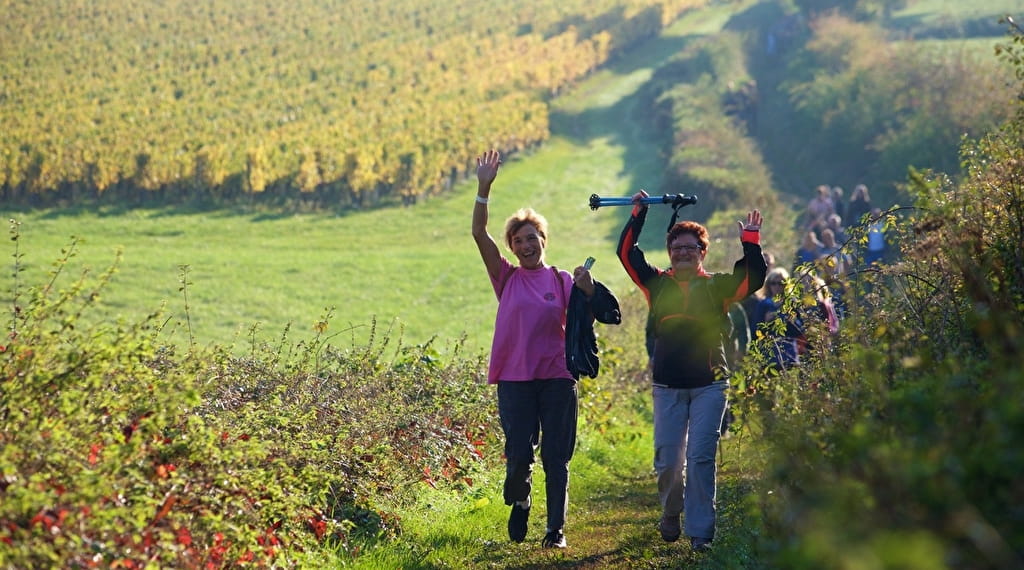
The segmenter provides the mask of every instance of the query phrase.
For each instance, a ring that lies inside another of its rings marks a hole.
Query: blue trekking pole
[[[673,194],[665,194],[661,196],[648,196],[640,199],[639,203],[647,205],[658,204],[670,204],[673,208],[673,213],[668,226],[668,232],[675,225],[681,208],[688,205],[692,205],[697,203],[697,198],[695,195]],[[595,194],[592,194],[589,201],[589,205],[592,210],[596,210],[600,207],[605,206],[629,206],[633,204],[632,197],[625,197],[603,198]]]
[[[676,208],[696,204],[698,199],[695,195],[673,194],[666,194],[659,196],[650,196],[641,198],[640,203],[645,205],[660,204],[669,204]],[[592,210],[596,210],[601,207],[606,206],[633,206],[632,197],[601,197],[596,194],[592,194],[589,200],[589,205]]]

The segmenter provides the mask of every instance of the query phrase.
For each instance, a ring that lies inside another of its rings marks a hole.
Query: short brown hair
[[[677,223],[670,228],[666,238],[666,247],[669,248],[674,239],[680,235],[686,234],[690,234],[695,236],[701,246],[702,250],[707,250],[710,243],[708,231],[704,226],[696,222],[690,221],[685,221]]]
[[[532,224],[537,230],[546,245],[548,224],[545,218],[531,208],[521,208],[507,219],[505,226],[505,241],[510,250],[512,247],[512,236],[526,224]]]

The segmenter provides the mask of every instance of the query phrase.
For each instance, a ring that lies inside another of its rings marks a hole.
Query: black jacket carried
[[[595,291],[593,296],[589,298],[577,287],[572,288],[567,310],[566,331],[566,358],[567,366],[574,378],[579,379],[582,374],[594,379],[597,375],[599,368],[598,348],[593,324],[595,320],[605,324],[621,324],[621,315],[618,300],[605,285],[595,280]]]

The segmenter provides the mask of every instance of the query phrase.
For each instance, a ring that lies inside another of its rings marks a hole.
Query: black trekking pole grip
[[[648,196],[640,199],[640,203],[645,205],[660,204],[669,204],[676,208],[684,206],[696,204],[698,198],[694,195],[672,194],[665,194],[660,196]],[[589,205],[592,210],[596,210],[601,207],[606,206],[628,206],[633,205],[633,201],[631,197],[602,197],[592,193],[589,200]]]

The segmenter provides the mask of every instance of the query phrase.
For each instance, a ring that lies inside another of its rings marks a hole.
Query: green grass
[[[756,467],[749,462],[751,437],[733,434],[723,440],[719,456],[719,539],[712,554],[695,555],[685,540],[666,544],[656,531],[660,514],[655,477],[651,462],[653,443],[649,412],[649,397],[645,391],[618,411],[615,426],[604,434],[582,428],[579,445],[571,465],[568,523],[566,529],[568,548],[562,552],[539,548],[545,525],[544,476],[539,460],[534,472],[534,501],[527,538],[521,545],[509,542],[505,530],[509,509],[501,499],[502,472],[486,473],[474,478],[474,490],[463,494],[425,489],[415,507],[402,509],[403,535],[400,540],[372,547],[345,567],[368,569],[403,568],[615,568],[619,569],[660,568],[734,568],[749,565],[752,525],[745,510],[743,497],[750,493]]]
[[[236,212],[188,213],[142,210],[123,214],[38,212],[6,215],[21,221],[22,283],[38,283],[73,235],[84,238],[69,269],[101,270],[113,262],[115,249],[124,248],[124,261],[103,299],[111,318],[133,320],[165,304],[172,315],[171,342],[189,341],[183,325],[185,313],[179,266],[188,265],[189,314],[198,344],[227,344],[239,338],[244,342],[249,328],[259,323],[262,338],[276,338],[290,322],[297,338],[308,338],[313,324],[328,307],[335,309],[329,334],[344,331],[343,335],[362,343],[375,317],[379,326],[404,328],[404,343],[419,344],[436,335],[443,343],[467,334],[467,350],[488,348],[495,301],[470,233],[470,220],[475,184],[463,184],[449,196],[406,209],[385,209],[337,217],[311,214],[273,217]],[[557,138],[529,161],[510,160],[503,168],[492,195],[490,230],[500,240],[504,218],[519,206],[533,206],[551,220],[548,262],[570,269],[592,254],[599,260],[594,274],[605,282],[621,281],[609,237],[619,222],[611,211],[590,212],[586,201],[592,191],[626,194],[618,151],[601,141],[578,144]]]
[[[401,331],[404,344],[419,344],[437,337],[436,347],[445,353],[465,334],[465,351],[474,352],[489,349],[496,302],[469,231],[476,183],[473,177],[446,195],[409,208],[388,208],[336,216],[324,214],[272,215],[235,210],[199,213],[173,210],[3,212],[22,222],[23,283],[36,283],[73,235],[84,238],[71,268],[101,270],[113,262],[115,249],[124,248],[124,262],[103,298],[111,319],[122,318],[132,321],[165,305],[170,317],[166,338],[180,345],[189,343],[179,266],[188,265],[189,315],[195,340],[200,345],[238,343],[239,351],[248,346],[250,328],[258,326],[257,338],[273,342],[290,325],[292,339],[306,339],[325,310],[335,310],[328,332],[336,343],[364,343],[376,318],[377,326]],[[590,254],[597,258],[594,275],[619,292],[630,285],[614,256],[614,245],[628,208],[588,209],[589,195],[628,196],[641,187],[656,188],[660,183],[660,151],[646,134],[632,126],[640,108],[635,93],[666,53],[681,46],[691,25],[710,30],[724,22],[729,12],[725,8],[696,14],[676,24],[663,38],[635,52],[558,102],[555,110],[571,128],[555,132],[549,143],[534,153],[506,161],[492,192],[490,231],[500,242],[504,219],[519,207],[532,206],[547,217],[551,225],[547,262],[571,270]]]
[[[954,42],[959,38],[985,37],[1006,40],[1006,25],[997,23],[1005,15],[1014,16],[1018,21],[1022,16],[1022,7],[1019,0],[918,0],[910,3],[905,9],[893,13],[889,26],[917,39],[936,37]]]
[[[1022,6],[1018,0],[917,0],[909,3],[906,8],[894,14],[898,17],[913,17],[929,22],[955,20],[970,20],[995,16],[996,18],[1006,14],[1017,15],[1021,13]]]

